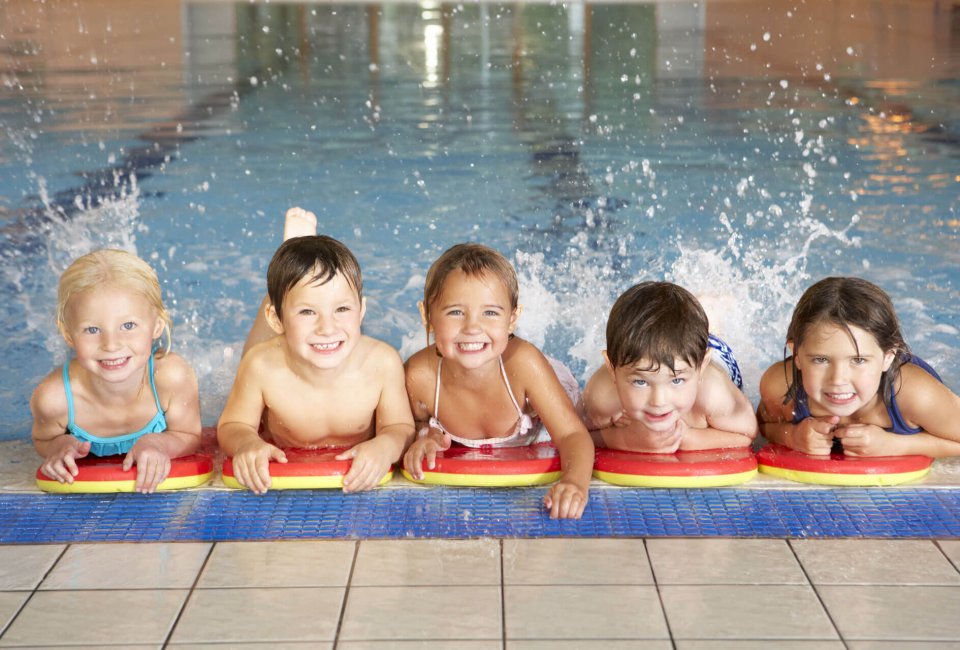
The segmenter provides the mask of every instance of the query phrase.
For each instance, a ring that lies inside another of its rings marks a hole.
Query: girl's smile
[[[136,376],[136,381],[141,381],[140,372],[144,367],[153,351],[153,341],[161,335],[164,326],[156,311],[145,297],[127,289],[108,284],[76,294],[71,300],[67,312],[65,327],[68,342],[74,350],[77,362],[92,375],[111,383],[121,382]]]
[[[873,336],[861,328],[851,325],[848,330],[831,323],[821,323],[810,328],[801,346],[794,353],[794,363],[801,372],[804,389],[812,406],[820,406],[820,415],[826,414],[847,417],[873,405],[880,397],[878,393],[882,375],[890,366],[894,358],[894,352],[882,350]]]
[[[499,358],[505,350],[516,323],[519,310],[511,310],[508,289],[490,273],[484,273],[478,276],[467,275],[462,270],[455,270],[445,279],[442,291],[435,305],[431,306],[431,319],[430,326],[435,338],[436,349],[442,357],[467,368],[476,368]]]

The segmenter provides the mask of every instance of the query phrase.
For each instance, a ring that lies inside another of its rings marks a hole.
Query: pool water
[[[62,3],[13,2],[0,9],[0,226],[3,230],[0,331],[0,440],[29,436],[31,388],[67,354],[53,321],[57,276],[74,257],[105,245],[129,248],[157,267],[174,321],[174,348],[193,364],[200,378],[204,423],[213,424],[226,399],[243,341],[264,290],[265,267],[281,238],[283,211],[296,204],[317,212],[322,231],[345,242],[360,260],[369,302],[364,331],[410,354],[425,343],[416,307],[428,266],[444,248],[462,240],[479,241],[498,248],[516,262],[525,309],[519,332],[568,364],[582,382],[599,364],[606,314],[617,295],[638,280],[666,277],[701,295],[715,332],[735,347],[754,403],[761,370],[780,357],[790,310],[806,286],[825,275],[863,275],[892,295],[912,349],[932,363],[955,390],[960,386],[960,273],[960,43],[953,14],[930,19],[930,8],[859,2],[761,9],[733,1],[580,5],[300,4],[228,2],[132,3],[84,12]],[[930,52],[898,53],[898,31],[919,29],[932,29]]]

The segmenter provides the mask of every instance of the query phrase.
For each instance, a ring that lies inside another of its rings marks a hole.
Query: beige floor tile
[[[793,584],[804,585],[808,583],[794,555],[784,540],[761,539],[653,539],[647,540],[647,548],[657,583],[661,585],[675,584],[679,585],[740,584]]]
[[[535,640],[558,639],[668,639],[669,635],[655,586],[625,585],[573,586],[505,586],[504,603],[506,634],[507,640],[530,639]]]
[[[339,637],[340,641],[381,640],[423,640],[502,639],[500,587],[482,585],[478,586],[400,587],[351,587],[348,598]]]
[[[0,646],[19,645],[33,645],[48,646],[62,643],[66,640],[75,645],[102,645],[122,641],[132,645],[145,644],[159,644],[164,641],[187,595],[188,590],[103,590],[99,591],[58,591],[36,592],[0,639]]]
[[[745,639],[836,639],[838,636],[812,588],[799,585],[754,585],[672,586],[660,586],[660,593],[674,639],[716,639],[720,640]]]
[[[786,640],[782,639],[770,640],[751,640],[738,639],[734,640],[676,640],[676,650],[845,650],[845,646],[842,640]]]
[[[28,597],[30,596],[30,592],[0,592],[0,635],[3,631],[12,620]]]
[[[498,640],[448,640],[382,641],[342,641],[337,644],[337,650],[502,650],[502,642]]]
[[[85,544],[71,545],[38,588],[45,590],[118,589],[185,588],[192,587],[212,545],[204,543],[122,543],[118,544]]]
[[[288,643],[241,643],[235,642],[227,644],[221,643],[170,643],[165,647],[179,650],[232,650],[308,650],[333,650],[333,641],[328,642],[312,641],[305,641],[301,643],[292,642]],[[112,647],[105,650],[113,650]]]
[[[960,641],[849,641],[846,646],[851,650],[957,650],[960,646]]]
[[[32,590],[38,585],[50,568],[65,549],[65,545],[12,545],[8,546],[0,546],[0,590]]]
[[[960,639],[960,587],[924,586],[824,586],[817,588],[836,625],[845,640],[926,640],[955,641]]]
[[[954,566],[960,570],[960,541],[950,540],[941,540],[937,542],[937,544],[945,555],[950,559]]]
[[[216,544],[197,584],[198,588],[255,587],[346,587],[357,543],[350,541],[285,541],[281,542],[221,542]]]
[[[507,641],[505,650],[672,650],[674,645],[668,640],[658,640],[646,639],[640,640],[583,639],[579,640],[521,640]]]
[[[960,574],[934,543],[926,540],[878,540],[831,539],[827,540],[794,540],[790,542],[813,584],[818,585],[960,585]]]
[[[653,578],[642,539],[586,539],[562,538],[558,539],[509,539],[503,541],[503,563],[504,585],[527,585],[548,584],[559,585],[590,584],[597,585],[616,584],[653,585]]]
[[[475,540],[365,540],[360,542],[356,564],[351,582],[353,586],[500,585],[500,541],[495,539],[479,539]]]
[[[307,588],[198,589],[193,592],[171,638],[172,643],[251,642],[328,642],[334,639],[345,589],[338,587]]]
[[[105,650],[105,645],[100,644],[86,645],[45,645],[39,646],[30,645],[24,646],[16,646],[18,650]],[[162,650],[164,646],[161,642],[156,644],[137,644],[133,645],[127,644],[112,644],[106,647],[109,650]]]

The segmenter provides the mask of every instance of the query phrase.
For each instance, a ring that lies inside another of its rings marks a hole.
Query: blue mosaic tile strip
[[[90,495],[0,495],[0,544],[112,541],[210,541],[284,539],[446,538],[509,537],[743,537],[960,538],[960,490],[899,489],[775,490],[702,489],[694,490],[638,489],[595,489],[581,521],[551,521],[540,506],[544,489],[463,489],[439,487],[427,490],[383,490],[349,496],[337,491],[275,491],[259,497],[246,492],[190,491],[150,495],[126,494]]]

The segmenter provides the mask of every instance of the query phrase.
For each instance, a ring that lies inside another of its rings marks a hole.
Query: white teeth
[[[319,351],[330,351],[335,349],[340,346],[340,342],[333,342],[335,343],[317,344],[312,344],[313,348]]]
[[[126,362],[126,358],[122,358],[124,359],[102,360],[100,362],[100,364],[107,367],[117,367],[122,365]]]
[[[851,399],[855,394],[851,392],[849,393],[828,393],[828,397],[835,400],[840,401]]]
[[[462,350],[468,352],[474,352],[482,350],[485,344],[483,343],[461,343],[457,346]]]

